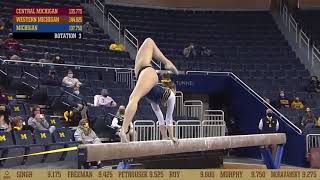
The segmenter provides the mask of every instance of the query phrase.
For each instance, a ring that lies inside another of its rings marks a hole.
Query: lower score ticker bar
[[[77,32],[78,33],[72,32],[68,33],[64,32],[52,32],[48,33],[13,33],[13,38],[16,39],[82,39],[83,37],[83,33]]]

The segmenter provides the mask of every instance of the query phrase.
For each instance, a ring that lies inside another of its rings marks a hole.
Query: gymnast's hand
[[[122,129],[119,131],[119,136],[121,140],[122,143],[129,143],[129,139],[128,141],[127,136],[124,131],[124,128],[120,128]]]
[[[178,139],[174,137],[170,138],[170,141],[171,139],[173,143],[177,143]]]

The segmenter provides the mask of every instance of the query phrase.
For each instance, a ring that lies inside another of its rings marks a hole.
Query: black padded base
[[[150,169],[193,169],[214,168],[218,168],[222,166],[223,166],[223,151],[209,151],[205,152],[197,152],[187,153],[177,154],[158,156],[147,157],[135,159],[134,162],[137,162],[143,164],[143,168]]]

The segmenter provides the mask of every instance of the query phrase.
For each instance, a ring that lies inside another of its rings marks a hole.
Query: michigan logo
[[[0,136],[0,141],[6,141],[6,137],[7,136],[4,135]]]
[[[14,109],[15,112],[20,112],[20,107],[19,106],[15,106]]]
[[[45,139],[47,138],[46,133],[40,133],[40,138]]]
[[[3,178],[4,180],[9,179],[11,179],[11,177],[9,173],[9,171],[5,171]]]
[[[56,120],[55,119],[51,119],[50,121],[52,125],[56,124]]]
[[[22,140],[23,139],[27,139],[27,134],[20,134]]]
[[[64,132],[59,132],[60,139],[61,138],[65,138],[65,136]]]

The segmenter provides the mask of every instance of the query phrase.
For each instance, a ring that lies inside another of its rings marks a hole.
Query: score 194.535
[[[69,27],[69,31],[82,31],[82,25],[70,25]]]

